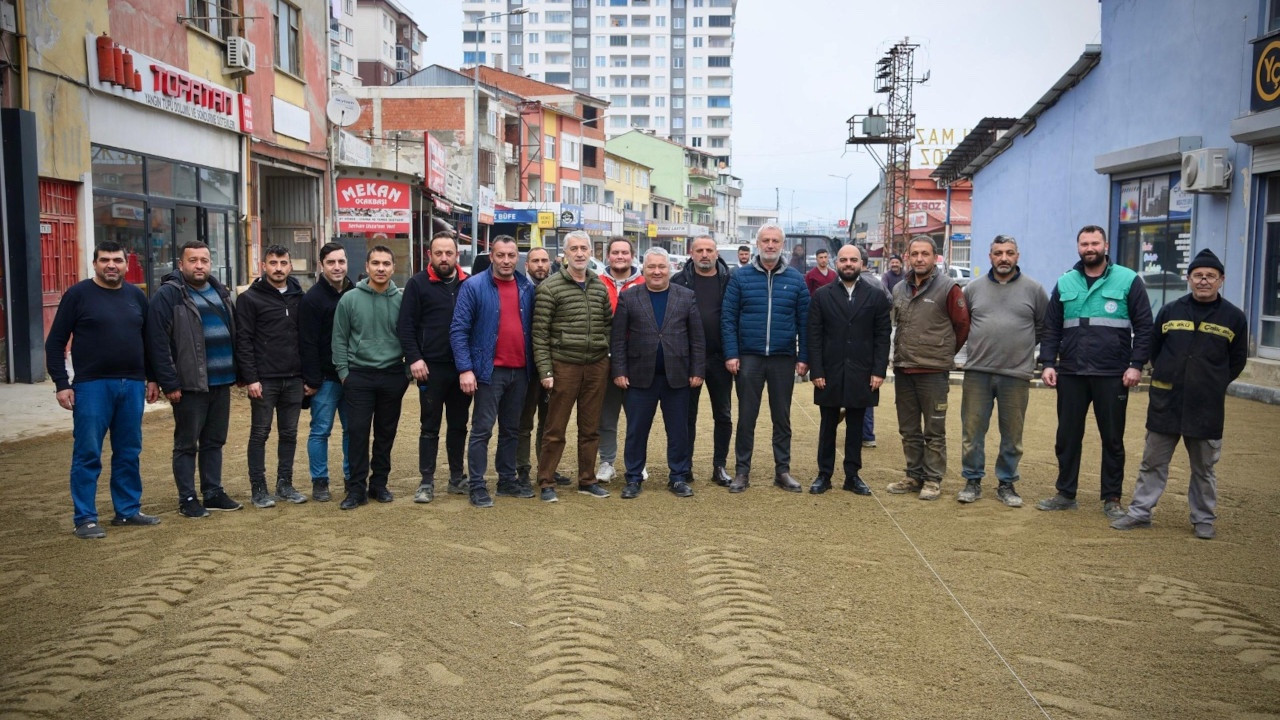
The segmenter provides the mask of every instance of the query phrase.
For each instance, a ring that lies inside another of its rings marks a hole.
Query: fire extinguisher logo
[[[135,69],[133,55],[124,47],[116,43],[104,32],[96,41],[97,64],[99,81],[133,91],[142,91],[142,78],[139,70]]]

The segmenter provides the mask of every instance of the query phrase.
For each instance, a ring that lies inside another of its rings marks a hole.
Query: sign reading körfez
[[[123,47],[104,36],[87,35],[86,40],[89,86],[95,91],[104,92],[160,110],[234,132],[249,134],[253,131],[251,102],[248,96],[193,75],[184,70]]]
[[[367,233],[408,234],[411,230],[411,198],[409,184],[375,179],[353,178],[339,178],[337,182],[337,210],[339,231],[345,233]]]
[[[426,149],[426,174],[427,186],[430,191],[440,196],[444,196],[446,191],[447,155],[443,145],[429,133],[424,133]]]
[[[1250,109],[1255,112],[1280,107],[1280,37],[1271,37],[1253,41],[1253,68],[1250,98]]]

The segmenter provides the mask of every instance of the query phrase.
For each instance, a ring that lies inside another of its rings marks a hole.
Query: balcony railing
[[[715,202],[713,193],[705,192],[698,195],[693,195],[689,197],[690,204],[709,206],[714,205]]]
[[[706,168],[699,166],[691,166],[687,169],[691,176],[713,179],[718,177],[717,170]]]

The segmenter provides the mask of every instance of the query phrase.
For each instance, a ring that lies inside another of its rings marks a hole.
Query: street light
[[[843,176],[832,174],[828,176],[843,180],[845,184],[844,191],[844,214],[843,219],[849,222],[850,231],[852,228],[852,224],[848,214],[848,182],[853,173]]]
[[[473,146],[474,176],[472,217],[471,228],[471,255],[474,260],[478,246],[478,219],[480,200],[480,129],[481,125],[480,110],[480,68],[483,63],[480,60],[480,24],[488,20],[497,20],[503,17],[521,15],[528,12],[528,7],[521,7],[510,11],[479,16],[474,20],[475,29],[473,38],[475,43],[473,78],[474,111]]]

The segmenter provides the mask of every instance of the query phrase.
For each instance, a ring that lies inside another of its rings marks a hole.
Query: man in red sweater
[[[816,253],[816,267],[808,271],[805,276],[805,282],[809,293],[811,297],[822,287],[836,280],[836,272],[829,267],[829,252],[825,249],[819,249]]]

